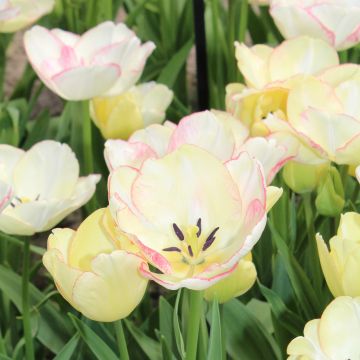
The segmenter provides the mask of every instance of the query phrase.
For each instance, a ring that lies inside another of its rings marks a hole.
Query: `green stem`
[[[26,360],[35,360],[34,353],[33,341],[31,331],[30,305],[29,287],[30,279],[30,237],[24,237],[24,256],[23,263],[22,286],[22,314],[24,333],[25,340]]]
[[[92,125],[89,112],[89,105],[88,101],[82,101],[81,103],[83,120],[82,123],[83,148],[84,170],[84,175],[88,175],[94,173],[93,149],[92,144]],[[87,205],[87,209],[90,214],[97,209],[95,194]]]
[[[2,233],[0,233],[0,237],[1,245],[9,243],[10,244],[14,244],[14,245],[23,247],[24,246],[24,242],[16,238],[6,234]],[[32,245],[30,245],[30,251],[38,255],[43,256],[46,251],[44,248],[38,246]]]
[[[246,33],[248,26],[248,0],[241,0],[240,17],[240,18],[239,38],[239,42],[244,42],[245,40]]]
[[[222,359],[225,360],[226,360],[226,336],[225,329],[224,310],[224,306],[223,304],[219,304],[220,317],[221,325],[221,336],[222,354]]]
[[[124,332],[122,322],[123,321],[119,320],[118,321],[114,323],[119,352],[120,352],[120,359],[123,360],[129,360],[129,356]]]
[[[189,313],[187,334],[186,349],[186,360],[196,360],[200,322],[202,313],[203,297],[203,291],[197,291],[191,290],[189,295],[190,295]]]
[[[308,259],[312,270],[313,276],[312,275],[315,290],[321,292],[322,278],[322,273],[317,250],[316,242],[315,227],[314,228],[315,215],[313,210],[311,193],[303,195],[306,229],[308,236]]]

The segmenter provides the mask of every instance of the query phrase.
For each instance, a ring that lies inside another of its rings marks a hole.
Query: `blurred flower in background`
[[[89,30],[81,36],[58,29],[49,30],[37,25],[25,33],[24,42],[28,58],[37,74],[40,78],[50,89],[61,97],[68,100],[85,100],[100,96],[114,96],[120,94],[129,89],[137,82],[141,75],[147,59],[156,46],[151,42],[141,44],[140,39],[129,29],[123,24],[115,24],[111,22],[105,22]]]
[[[358,339],[360,335],[360,320],[359,316],[360,310],[360,297],[353,298],[345,296],[339,297],[332,301],[325,309],[320,319],[311,320],[306,325],[304,329],[304,336],[300,336],[291,341],[287,348],[288,360],[305,359],[334,360],[347,359],[358,359],[360,356],[360,343]]]
[[[338,50],[345,50],[359,43],[360,39],[360,0],[293,0],[270,0],[270,12],[278,28],[283,36],[288,39],[301,35],[306,35],[326,41]]]
[[[53,10],[55,4],[55,0],[0,0],[0,33],[10,33],[15,32],[24,28],[34,23],[40,18],[45,15],[49,13]]]
[[[317,234],[316,238],[321,265],[327,283],[330,290],[335,297],[343,295],[354,296],[360,296],[360,285],[358,279],[360,275],[360,214],[353,212],[342,214],[338,230],[337,235],[331,238],[329,244],[330,249],[329,251],[321,235]]]
[[[69,229],[54,229],[48,240],[48,248],[43,258],[43,263],[52,276],[61,295],[76,309],[89,318],[98,321],[108,322],[117,320],[128,316],[139,303],[144,295],[148,281],[140,275],[138,269],[144,260],[139,256],[131,252],[132,246],[128,238],[117,230],[107,207],[96,211],[83,221],[77,231]]]
[[[27,151],[7,145],[0,145],[0,181],[11,186],[13,190],[13,196],[11,201],[0,215],[0,230],[8,234],[25,235],[32,235],[37,232],[49,230],[56,225],[69,214],[89,201],[95,191],[96,184],[100,179],[100,175],[91,175],[79,178],[79,164],[74,154],[68,145],[48,140],[37,143]]]
[[[128,139],[131,134],[135,131],[156,123],[162,123],[165,118],[165,113],[173,98],[173,93],[167,86],[153,82],[138,85],[133,87],[124,93],[115,97],[100,97],[92,99],[90,103],[90,114],[95,124],[100,130],[104,138],[109,139]]]

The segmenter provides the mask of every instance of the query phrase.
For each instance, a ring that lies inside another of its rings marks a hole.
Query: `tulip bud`
[[[204,296],[207,301],[211,301],[215,299],[220,303],[224,303],[235,297],[242,295],[246,292],[252,287],[256,280],[257,274],[255,266],[252,261],[251,252],[245,257],[239,261],[237,268],[227,277],[225,279],[221,280],[214,285],[205,290]]]
[[[318,195],[317,195],[315,203],[317,209],[320,214],[327,216],[336,216],[340,214],[343,209],[345,203],[344,196],[344,191],[342,181],[339,173],[335,167],[330,167],[330,168],[327,174],[321,181],[319,186],[317,190]]]
[[[341,216],[341,220],[338,230],[337,235],[330,239],[329,243],[330,251],[319,233],[316,237],[318,250],[322,269],[327,283],[330,290],[335,297],[343,295],[354,296],[360,296],[360,284],[358,280],[360,273],[360,214],[349,212]]]
[[[174,94],[164,85],[151,82],[133,87],[127,92],[115,97],[106,97],[94,98],[90,103],[90,108],[91,116],[95,124],[100,130],[104,138],[109,139],[128,139],[132,133],[151,124],[160,123],[165,119],[165,111],[171,102]]]
[[[290,161],[284,166],[283,173],[283,177],[286,183],[293,191],[301,194],[304,193],[308,193],[314,190],[318,185],[321,179],[325,176],[327,171],[329,167],[329,163],[325,163],[317,165],[311,165],[299,163],[294,161]]]

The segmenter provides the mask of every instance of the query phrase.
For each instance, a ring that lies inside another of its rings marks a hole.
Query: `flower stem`
[[[94,173],[93,149],[92,144],[92,126],[90,117],[89,112],[89,105],[88,101],[82,101],[81,104],[83,121],[82,122],[82,132],[83,150],[84,168],[83,166],[84,171],[84,175],[88,175]],[[87,209],[90,214],[97,209],[95,194],[87,205]]]
[[[24,237],[24,256],[23,263],[22,286],[22,314],[24,333],[25,340],[26,358],[28,360],[34,360],[34,352],[33,341],[31,331],[30,306],[29,286],[30,278],[30,237]]]
[[[115,327],[116,336],[119,350],[120,354],[120,359],[123,360],[129,360],[129,356],[124,332],[122,322],[123,321],[119,320],[118,321],[114,323]]]
[[[188,324],[187,334],[186,349],[186,360],[195,360],[196,358],[199,332],[203,301],[203,291],[198,291],[190,290],[190,306]]]

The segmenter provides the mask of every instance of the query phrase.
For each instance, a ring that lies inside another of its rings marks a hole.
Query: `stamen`
[[[174,252],[181,252],[181,250],[179,248],[175,247],[167,247],[169,248],[164,248],[163,251]]]
[[[15,195],[15,199],[19,201],[21,204],[23,202],[22,199],[16,196]]]
[[[39,193],[35,199],[35,201],[38,201],[40,197],[40,195]]]
[[[173,224],[173,228],[175,233],[181,242],[182,241],[184,240],[184,235],[178,226],[174,223]]]
[[[202,251],[204,251],[208,249],[212,244],[216,238],[215,235],[216,233],[219,229],[219,227],[217,227],[210,233],[203,246]]]
[[[196,234],[197,238],[198,236],[198,239],[201,234],[202,229],[201,226],[201,218],[199,218],[197,222],[198,232]]]
[[[191,257],[193,257],[193,253],[191,245],[188,245],[188,251]]]

